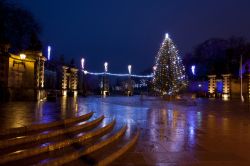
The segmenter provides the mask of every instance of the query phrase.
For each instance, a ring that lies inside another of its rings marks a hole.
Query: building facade
[[[239,78],[233,78],[231,74],[223,74],[221,75],[222,79],[217,79],[217,76],[215,75],[209,75],[208,78],[209,78],[208,83],[209,81],[208,89],[208,93],[210,98],[220,97],[224,100],[234,99],[241,98],[250,100],[250,75],[249,73],[245,73],[243,76],[242,80]],[[219,83],[222,82],[221,92],[219,89],[220,89]]]
[[[25,51],[18,55],[12,54],[2,50],[0,57],[0,70],[1,80],[0,78],[1,97],[4,100],[40,100],[45,98],[46,94],[44,90],[44,63],[46,59],[41,52],[31,51]]]

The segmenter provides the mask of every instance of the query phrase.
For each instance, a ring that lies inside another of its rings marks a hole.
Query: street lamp
[[[84,70],[85,60],[83,57],[81,60],[81,66],[82,70]]]
[[[105,73],[108,72],[108,62],[105,62],[104,65],[104,69]]]
[[[191,71],[194,76],[196,73],[196,66],[194,65],[191,66]]]
[[[20,54],[20,59],[24,60],[26,57],[26,55],[24,54]]]
[[[131,75],[132,67],[132,65],[128,65],[128,69],[129,75]]]
[[[48,46],[48,60],[50,60],[51,50],[51,46]]]

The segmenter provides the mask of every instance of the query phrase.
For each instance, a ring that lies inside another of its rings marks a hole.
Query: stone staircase
[[[93,119],[93,112],[91,112],[81,116],[45,124],[39,124],[16,128],[0,131],[0,165],[68,165],[108,165],[125,153],[135,144],[139,136],[139,132],[136,128],[131,136],[126,136],[127,125],[116,124],[116,120],[114,119],[109,120],[108,123],[104,123],[105,118],[103,115]]]

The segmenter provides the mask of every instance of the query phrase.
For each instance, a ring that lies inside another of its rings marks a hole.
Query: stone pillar
[[[44,59],[41,59],[40,62],[40,72],[39,79],[40,77],[39,82],[39,86],[40,88],[44,88]]]
[[[78,74],[77,76],[78,69],[74,68],[71,68],[70,71],[71,72],[70,75],[70,86],[71,90],[74,94],[74,96],[77,96],[77,88],[78,78]]]
[[[222,75],[223,79],[223,90],[222,99],[224,100],[228,100],[231,96],[231,78],[230,80],[231,74],[224,74]]]
[[[36,61],[35,66],[35,73],[36,77],[34,78],[36,78],[35,83],[35,88],[39,89],[44,88],[44,63],[46,60],[45,56],[44,58],[42,54],[43,53],[38,52],[40,53],[34,52],[28,52],[26,53],[28,56],[35,57]]]
[[[44,100],[42,99],[46,98],[46,94],[44,88],[44,81],[45,83],[44,76],[45,72],[44,74],[45,67],[44,69],[44,64],[46,60],[46,59],[42,54],[41,52],[31,52],[29,53],[28,51],[27,55],[37,56],[36,57],[35,74],[36,76],[35,83],[36,99],[39,100]]]
[[[66,66],[62,66],[62,78],[61,83],[62,83],[61,87],[62,91],[62,95],[65,96],[67,95],[67,82],[68,84],[67,77],[67,73],[68,67]]]
[[[101,94],[104,96],[109,95],[109,81],[107,75],[105,75],[107,74],[103,75],[101,83]]]
[[[216,88],[216,75],[208,75],[209,81],[208,89],[209,97],[211,98],[215,98]]]
[[[133,82],[131,78],[132,77],[129,77],[128,82],[128,86],[127,90],[128,88],[127,94],[128,96],[132,96],[133,94],[134,89],[133,88]]]
[[[35,88],[38,89],[39,89],[40,75],[40,66],[39,68],[40,63],[39,60],[37,60],[35,66],[35,76],[36,74],[35,79]]]
[[[45,75],[44,70],[44,66],[45,58],[43,57],[40,58],[40,63],[39,68],[40,66],[39,73],[39,94],[38,92],[39,96],[39,100],[44,100],[42,99],[46,98],[46,94],[44,88],[44,81],[45,83],[44,77],[44,73]]]
[[[248,89],[248,93],[247,91],[249,102],[250,100],[250,73],[247,74],[248,80],[248,87],[247,85]]]

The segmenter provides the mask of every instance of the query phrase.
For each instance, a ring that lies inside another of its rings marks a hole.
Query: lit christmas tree
[[[168,33],[167,35],[166,33],[165,38],[157,55],[156,59],[156,63],[154,67],[154,76],[153,78],[154,90],[162,95],[169,95],[171,96],[177,94],[181,90],[187,86],[187,79],[185,75],[185,69],[182,63],[181,59],[178,55],[178,51],[172,40],[170,39]]]

